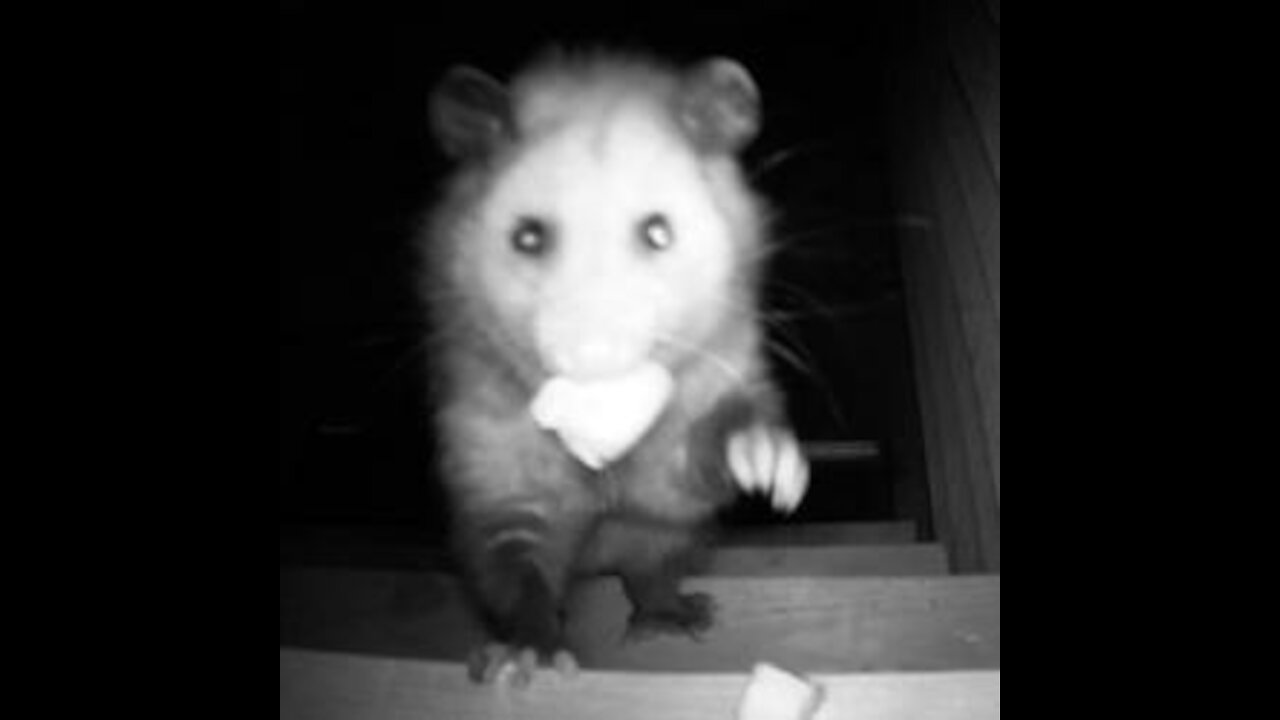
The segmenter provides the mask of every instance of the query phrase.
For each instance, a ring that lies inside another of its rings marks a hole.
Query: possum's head
[[[762,220],[758,204],[741,177],[735,154],[757,134],[760,100],[752,79],[740,65],[727,59],[710,60],[684,73],[642,62],[595,58],[548,63],[517,78],[508,89],[477,70],[456,68],[438,86],[432,105],[433,128],[444,149],[464,164],[437,240],[445,246],[438,258],[468,321],[510,354],[536,363],[539,373],[594,379],[623,374],[652,359],[673,367],[715,345],[730,328],[750,324]]]

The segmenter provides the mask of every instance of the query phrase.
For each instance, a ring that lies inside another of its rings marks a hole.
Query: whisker
[[[762,178],[779,166],[789,161],[806,150],[803,146],[797,145],[776,151],[762,159],[749,171],[749,179],[754,182]]]
[[[766,331],[764,338],[765,350],[792,367],[810,382],[825,406],[827,412],[840,429],[847,429],[849,424],[831,384],[824,374],[817,369],[817,360],[797,335],[782,323],[773,321],[765,315],[728,298],[717,298],[716,302],[735,309],[740,312],[744,310],[764,324]],[[745,385],[746,381],[742,374],[725,360],[714,353],[694,345],[673,335],[663,335],[662,341],[696,355],[707,358],[739,384]]]
[[[766,283],[765,290],[766,294],[773,293],[794,300],[801,309],[810,307],[812,316],[829,317],[836,315],[831,311],[836,307],[819,299],[806,290],[794,284],[776,280]]]
[[[838,232],[845,232],[858,226],[856,221],[849,219],[837,219],[818,225],[797,229],[780,231],[775,238],[775,242],[782,244],[794,244],[809,238],[818,237]]]
[[[839,144],[838,140],[828,139],[826,140],[816,140],[783,148],[772,153],[757,161],[749,171],[749,177],[754,182],[758,181],[779,167],[783,166],[796,158],[821,152],[827,152],[833,147]]]
[[[803,360],[798,353],[779,340],[775,339],[766,339],[766,348],[772,353],[785,361],[803,375],[816,378],[818,374],[811,365]]]
[[[706,350],[669,333],[665,333],[660,336],[660,341],[711,361],[713,365],[722,371],[739,385],[747,385],[746,377],[729,362],[716,353]]]
[[[850,424],[830,381],[820,369],[818,359],[805,343],[796,328],[788,325],[788,321],[799,318],[820,316],[829,321],[835,321],[842,309],[857,311],[859,306],[834,306],[824,303],[797,287],[782,283],[780,288],[791,293],[796,299],[805,301],[815,307],[816,311],[802,312],[763,311],[729,298],[716,298],[720,303],[752,317],[761,322],[766,330],[764,340],[766,350],[794,369],[812,385],[838,429],[849,429]]]
[[[785,323],[790,319],[789,315],[772,311],[763,311],[730,297],[718,297],[713,301],[735,312],[760,322],[768,330],[772,330],[778,337],[770,338],[767,332],[765,338],[766,348],[775,351],[780,357],[802,373],[816,375],[812,365],[815,359],[798,335]],[[680,343],[680,347],[689,348],[689,343]],[[801,317],[800,313],[791,313],[790,315]]]
[[[782,334],[791,340],[795,349],[783,345],[780,338],[767,340],[767,346],[774,354],[790,363],[799,373],[809,381],[822,399],[828,412],[839,428],[847,428],[849,425],[830,381],[816,366],[816,358],[806,348],[802,352],[809,362],[800,359],[796,354],[805,347],[800,340],[789,333]],[[774,329],[782,331],[782,325],[769,325]]]
[[[871,311],[873,303],[847,303],[849,304],[831,305],[814,309],[783,309],[763,312],[762,319],[767,321],[782,324],[817,318],[822,318],[828,320],[844,319],[865,314]]]

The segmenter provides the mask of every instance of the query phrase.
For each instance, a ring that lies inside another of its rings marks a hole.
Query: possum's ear
[[[703,62],[692,71],[687,78],[680,97],[679,120],[697,147],[708,152],[737,152],[756,137],[760,127],[760,97],[756,84],[748,72],[739,62],[726,58],[713,58]]]
[[[506,87],[479,69],[465,66],[457,66],[450,69],[439,82],[432,95],[430,105],[430,120],[434,134],[446,153],[452,158],[463,159],[488,154],[512,134],[512,124],[510,102]]]

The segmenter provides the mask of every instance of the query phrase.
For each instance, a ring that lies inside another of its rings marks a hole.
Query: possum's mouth
[[[556,433],[569,452],[590,468],[599,470],[627,453],[653,425],[668,403],[674,391],[674,380],[665,367],[655,362],[645,362],[636,369],[621,375],[588,381],[574,380],[562,375],[553,377],[542,386],[530,405],[530,414],[540,427]]]
[[[622,287],[626,281],[619,280],[608,292],[582,290],[538,308],[533,328],[538,355],[550,376],[563,376],[579,382],[611,381],[619,379],[641,370],[652,361],[661,325],[659,305],[646,290]]]
[[[633,337],[614,336],[588,339],[573,343],[552,344],[541,353],[549,375],[566,377],[576,382],[589,383],[605,383],[621,379],[642,370],[651,363],[651,342]]]

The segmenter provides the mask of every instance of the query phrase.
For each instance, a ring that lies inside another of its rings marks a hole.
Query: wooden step
[[[662,637],[640,642],[622,642],[629,607],[616,580],[604,578],[583,583],[569,596],[567,638],[585,668],[681,672],[746,672],[759,660],[806,672],[923,671],[997,669],[1000,663],[999,576],[951,576],[899,578],[741,577],[697,577],[686,580],[685,589],[712,593],[719,608],[716,625],[699,641],[677,637]],[[460,660],[484,638],[454,578],[436,573],[315,568],[283,568],[280,575],[280,637],[281,645],[397,657]]]
[[[939,567],[940,547],[917,543],[914,523],[908,522],[871,523],[818,523],[783,525],[728,530],[717,544],[725,555],[712,562],[722,569],[709,569],[707,574],[754,574],[752,568],[785,566],[798,570],[815,566],[817,574],[868,574],[911,575],[947,572],[945,554]],[[280,564],[285,565],[338,566],[393,569],[446,569],[449,564],[447,553],[410,530],[332,526],[283,529],[280,535]],[[772,551],[762,563],[743,560],[752,554],[739,548],[782,548],[782,552]],[[827,567],[843,568],[826,572]],[[818,548],[809,553],[801,549]]]
[[[830,547],[822,546],[725,546],[713,549],[699,574],[711,576],[738,577],[763,576],[922,576],[948,574],[948,563],[944,548],[939,544],[890,545]],[[453,573],[456,569],[450,555],[441,549],[408,546],[348,547],[294,553],[286,564],[293,566],[340,567],[393,570],[398,569]]]
[[[918,539],[915,523],[910,521],[835,523],[789,523],[756,527],[735,528],[726,531],[720,544],[758,546],[871,545],[915,543]]]
[[[732,720],[749,678],[746,674],[637,673],[587,670],[568,680],[552,674],[539,675],[529,687],[521,689],[472,685],[461,664],[288,649],[280,650],[280,719],[285,720],[316,720],[440,718],[463,720],[518,718],[533,720],[654,720]],[[998,670],[951,672],[863,674],[816,674],[808,677],[822,687],[825,700],[815,719],[854,718],[861,720],[982,720],[1000,717],[1000,675]]]
[[[709,564],[699,574],[720,577],[795,577],[799,576],[822,577],[878,576],[893,577],[942,575],[949,573],[945,549],[939,544],[906,544],[902,545],[796,546],[766,546],[756,547],[731,545],[717,548],[711,554]]]

